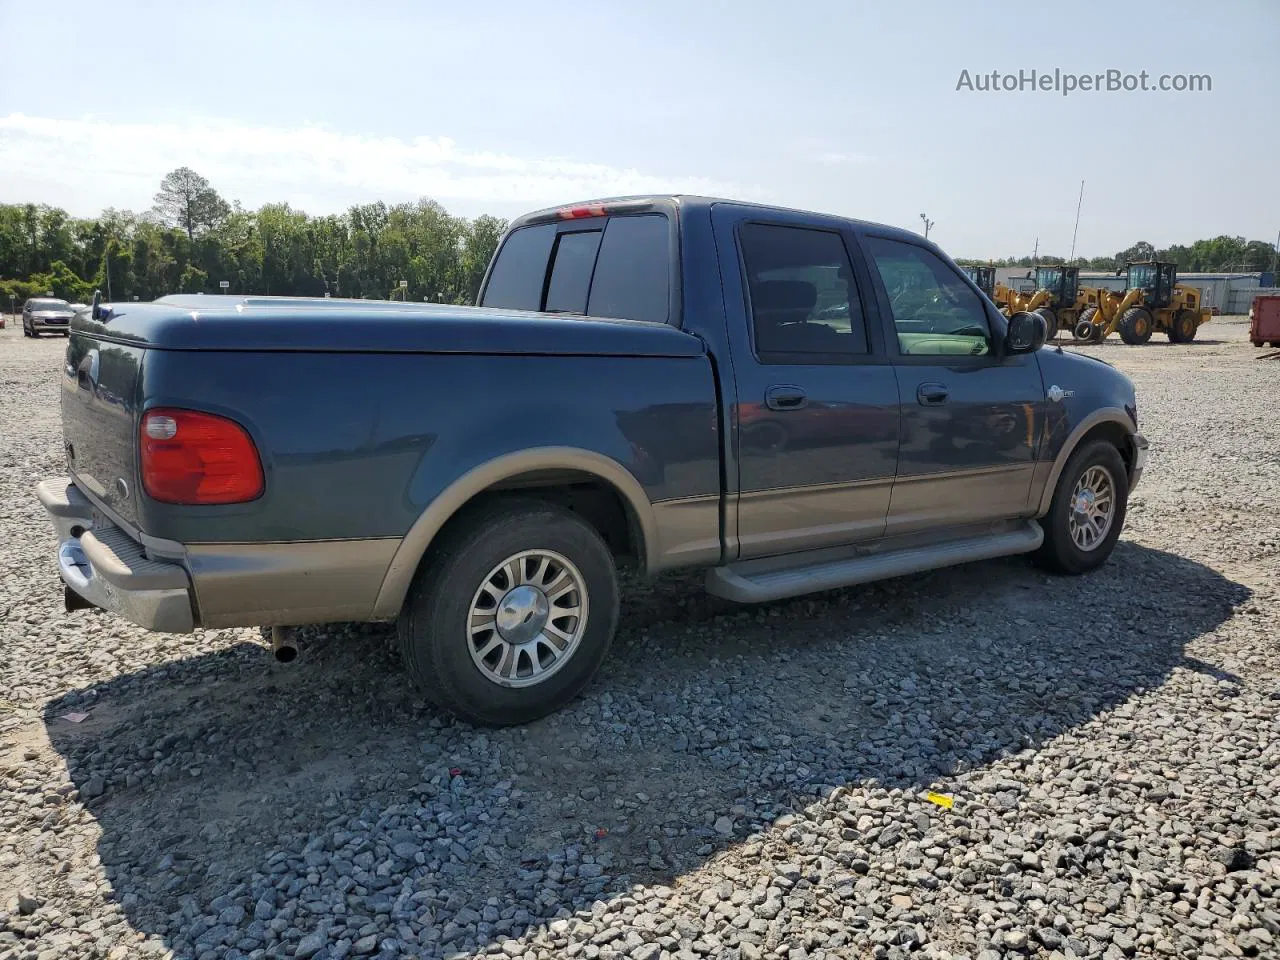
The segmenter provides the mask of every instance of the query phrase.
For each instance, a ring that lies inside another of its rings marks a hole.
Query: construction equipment
[[[1009,317],[1016,312],[1036,312],[1045,319],[1048,339],[1054,338],[1060,329],[1073,329],[1086,303],[1085,293],[1079,286],[1079,267],[1050,265],[1035,267],[1034,275],[1029,272],[1028,276],[1034,278],[1034,287],[1029,293],[1022,293],[1003,284],[995,284],[993,298],[1004,314]]]
[[[1074,328],[1076,340],[1098,342],[1117,331],[1124,342],[1131,345],[1146,344],[1156,330],[1165,333],[1172,343],[1186,343],[1194,340],[1199,327],[1211,319],[1211,311],[1203,306],[1200,289],[1177,284],[1177,264],[1169,262],[1144,261],[1127,264],[1126,290],[1121,294],[1105,290],[1086,292],[1084,307]]]
[[[1028,309],[1041,315],[1045,319],[1048,339],[1054,338],[1060,329],[1073,330],[1082,311],[1087,305],[1087,294],[1079,286],[1079,267],[1053,265],[1036,267],[1036,291],[1030,299]]]
[[[994,300],[994,266],[975,266],[964,267],[966,273],[988,298]]]
[[[992,299],[1005,316],[1010,316],[1014,313],[1025,311],[1036,291],[1032,271],[1028,270],[1026,279],[1020,278],[1012,284],[1007,284],[1003,282],[995,282],[993,286]]]

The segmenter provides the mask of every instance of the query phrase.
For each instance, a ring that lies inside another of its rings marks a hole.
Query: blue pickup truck
[[[690,196],[604,200],[535,212],[511,223],[488,269],[476,307],[257,297],[168,296],[151,303],[97,304],[73,323],[61,378],[67,476],[45,480],[36,491],[55,524],[68,608],[97,606],[153,630],[269,625],[279,654],[292,653],[292,626],[323,621],[395,621],[404,662],[429,699],[471,722],[494,725],[525,722],[557,709],[583,690],[605,658],[619,618],[619,569],[703,568],[710,593],[745,603],[768,601],[970,561],[1026,553],[1051,570],[1077,575],[1100,566],[1113,550],[1146,458],[1131,381],[1105,363],[1045,346],[1044,320],[1030,313],[1006,318],[938,247],[907,231],[833,216]]]

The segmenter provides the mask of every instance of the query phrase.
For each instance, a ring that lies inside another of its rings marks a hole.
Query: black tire
[[[1044,543],[1032,557],[1037,565],[1057,573],[1077,575],[1096,569],[1107,561],[1122,530],[1126,515],[1129,488],[1127,468],[1117,448],[1110,442],[1100,440],[1087,443],[1070,457],[1059,479],[1048,513],[1040,520],[1044,533]],[[1101,467],[1110,475],[1115,497],[1111,525],[1098,543],[1083,550],[1072,538],[1070,527],[1073,495],[1077,485],[1086,472],[1094,467]]]
[[[1181,310],[1173,317],[1168,333],[1169,341],[1176,343],[1188,343],[1194,341],[1197,331],[1197,314],[1189,310]]]
[[[1044,318],[1046,325],[1046,340],[1051,340],[1055,338],[1058,332],[1059,327],[1057,315],[1051,307],[1043,306],[1034,311],[1039,315]]]
[[[1269,346],[1273,348],[1280,348],[1280,341],[1274,340],[1269,342]]]
[[[501,500],[456,521],[433,548],[429,560],[416,578],[397,625],[398,646],[410,675],[429,701],[463,719],[482,726],[505,726],[529,722],[558,710],[578,696],[597,673],[609,649],[618,621],[619,585],[611,552],[595,529],[577,515],[561,507],[536,500]],[[467,626],[473,601],[496,568],[526,550],[544,550],[560,555],[574,566],[585,587],[585,626],[574,650],[546,679],[528,686],[507,687],[486,675],[472,657]]]
[[[1101,338],[1102,328],[1094,324],[1100,310],[1095,306],[1088,306],[1081,312],[1073,330],[1073,334],[1076,340],[1091,342],[1098,342]]]
[[[1122,341],[1129,345],[1143,345],[1149,341],[1154,329],[1154,322],[1151,313],[1144,307],[1130,307],[1121,317],[1118,328]]]

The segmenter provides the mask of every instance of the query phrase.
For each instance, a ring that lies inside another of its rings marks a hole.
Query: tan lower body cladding
[[[383,539],[254,544],[189,544],[186,557],[192,575],[201,625],[208,627],[295,625],[308,623],[371,620],[376,598],[400,539]]]

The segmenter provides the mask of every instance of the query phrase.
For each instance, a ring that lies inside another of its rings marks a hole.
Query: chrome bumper
[[[1148,459],[1149,443],[1143,435],[1135,434],[1133,438],[1134,452],[1133,465],[1130,472],[1129,485],[1131,491],[1139,482]]]
[[[149,558],[141,546],[100,513],[67,477],[42,481],[35,492],[57,530],[59,574],[66,585],[86,601],[154,632],[187,633],[195,629],[190,581],[186,569],[179,563]]]

